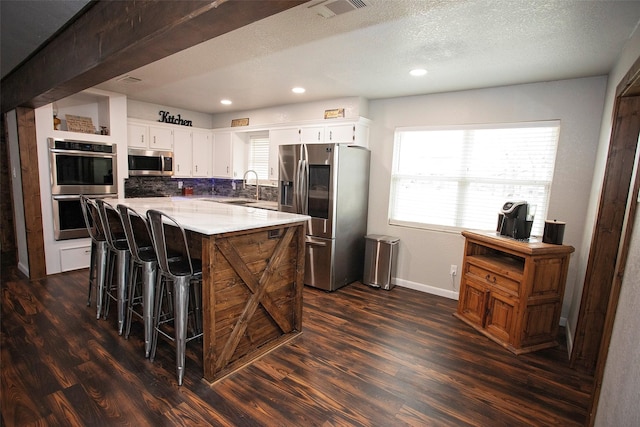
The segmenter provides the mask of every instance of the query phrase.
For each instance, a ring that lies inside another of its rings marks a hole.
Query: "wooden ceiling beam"
[[[37,52],[2,80],[1,100],[3,113],[19,106],[35,108],[58,100],[200,43],[308,1],[304,0],[268,0],[150,1],[96,1]]]

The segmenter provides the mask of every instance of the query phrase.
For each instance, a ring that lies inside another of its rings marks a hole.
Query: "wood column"
[[[36,127],[35,120],[35,110],[28,108],[20,107],[16,109],[18,128],[18,139],[20,158],[20,169],[22,177],[22,184],[28,257],[30,279],[34,280],[46,277],[46,271],[41,203],[37,149]]]

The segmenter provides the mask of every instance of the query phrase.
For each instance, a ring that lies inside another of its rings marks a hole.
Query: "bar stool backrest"
[[[106,239],[101,216],[99,212],[99,208],[95,200],[89,198],[83,195],[80,196],[82,210],[86,226],[90,235],[91,239],[97,242],[105,241]]]
[[[151,232],[148,226],[147,220],[136,211],[129,207],[118,203],[117,208],[122,222],[126,238],[129,245],[132,257],[138,262],[142,263],[143,262],[139,256],[141,248],[152,246]]]
[[[193,276],[193,268],[189,252],[187,239],[184,229],[175,219],[160,211],[151,209],[147,211],[147,216],[152,235],[153,243],[158,259],[158,265],[163,273],[173,278],[186,275]],[[180,271],[172,271],[168,258],[168,250],[165,229],[167,227],[175,227],[181,235],[181,239],[172,239],[172,252],[177,252],[181,259],[188,261],[189,272]]]
[[[100,199],[96,200],[102,219],[105,236],[106,234],[107,243],[112,249],[117,250],[128,249],[123,245],[122,241],[125,237],[121,218],[118,212],[109,204]]]

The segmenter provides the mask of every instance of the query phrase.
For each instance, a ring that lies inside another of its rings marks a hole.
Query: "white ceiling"
[[[132,99],[203,112],[216,113],[351,96],[359,96],[370,99],[413,95],[607,74],[640,20],[640,1],[526,0],[364,0],[367,6],[328,18],[319,15],[319,3],[329,4],[335,0],[314,0],[201,44],[126,74],[142,80],[136,84],[118,81],[122,76],[97,86],[104,89],[127,94]],[[429,74],[420,78],[410,77],[407,71],[417,67],[427,68]],[[308,91],[301,96],[290,93],[293,86],[304,86]],[[222,106],[219,101],[223,98],[232,99],[232,106]],[[3,15],[2,45],[4,62],[5,36]]]
[[[53,1],[13,0],[0,0],[0,66],[1,76],[4,77],[46,41],[87,4],[89,0],[57,0]]]

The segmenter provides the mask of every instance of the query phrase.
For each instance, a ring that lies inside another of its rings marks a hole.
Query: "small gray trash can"
[[[395,285],[391,283],[392,277],[395,277],[396,271],[397,250],[399,238],[391,236],[381,235],[365,235],[366,242],[363,280],[364,284],[375,287],[380,287],[386,290],[392,289]]]

